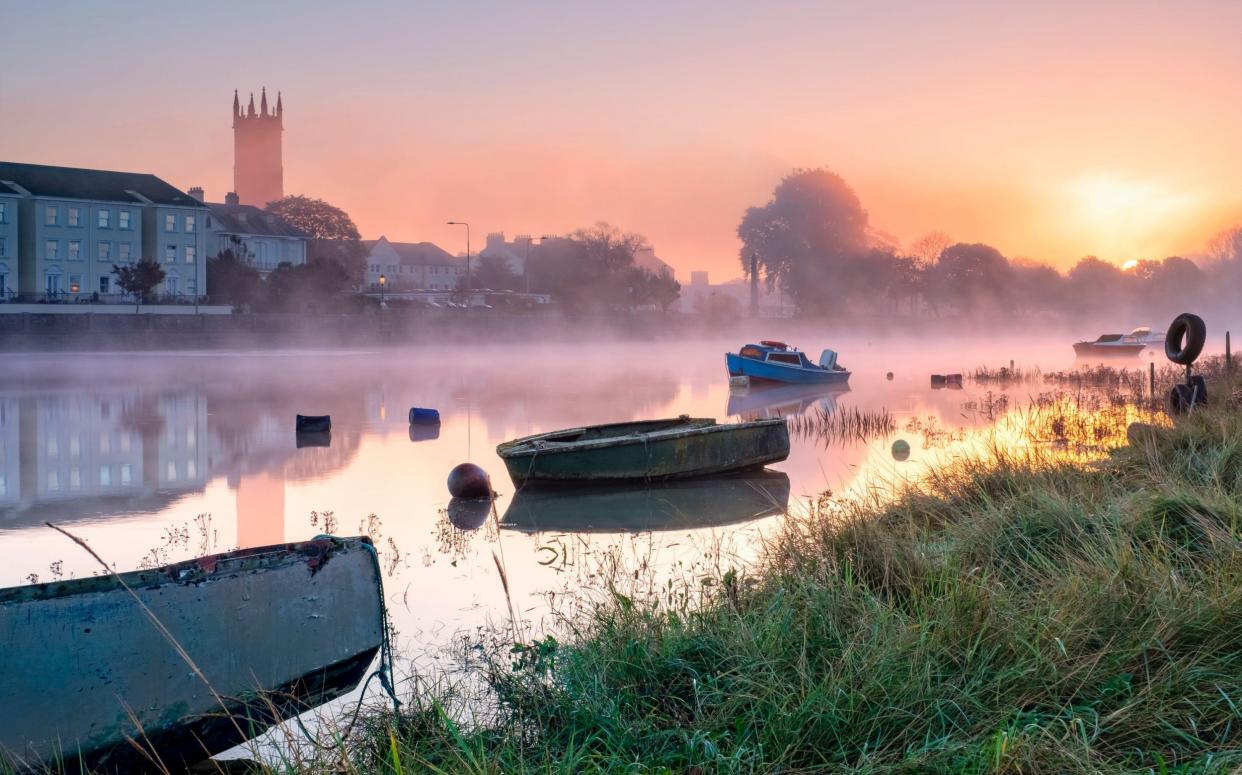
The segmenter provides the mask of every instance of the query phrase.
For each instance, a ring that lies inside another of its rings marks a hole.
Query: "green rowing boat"
[[[790,445],[787,427],[783,418],[718,425],[714,419],[692,418],[684,415],[674,419],[610,424],[563,430],[521,438],[501,444],[496,448],[516,486],[537,482],[569,482],[576,483],[661,480],[716,474],[755,468],[783,460],[788,456]]]

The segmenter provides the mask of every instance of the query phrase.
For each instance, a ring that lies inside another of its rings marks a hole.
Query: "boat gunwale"
[[[732,423],[719,423],[709,418],[691,418],[686,426],[669,428],[636,435],[615,436],[566,442],[548,442],[548,446],[535,448],[532,443],[564,431],[558,431],[520,438],[497,445],[496,452],[504,460],[524,457],[587,451],[640,444],[650,441],[664,442],[675,439],[743,428],[758,428],[785,423],[784,417]],[[614,423],[609,425],[630,425],[635,423]],[[609,427],[605,426],[587,426],[588,428]],[[654,434],[659,434],[658,438],[650,439]],[[693,424],[705,421],[710,424]]]
[[[205,582],[231,575],[278,569],[281,560],[292,561],[303,558],[307,561],[319,561],[312,569],[312,574],[331,556],[355,547],[366,547],[374,551],[371,539],[367,536],[342,537],[325,536],[305,541],[246,548],[198,557],[157,567],[10,587],[0,589],[0,606],[46,601],[90,594],[112,592],[122,589],[121,581],[134,590],[152,589],[172,584],[186,585]]]

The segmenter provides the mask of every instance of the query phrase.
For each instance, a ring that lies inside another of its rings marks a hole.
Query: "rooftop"
[[[311,236],[282,218],[252,205],[209,203],[210,213],[217,220],[218,229],[226,233],[306,239]]]
[[[0,161],[0,190],[22,193],[22,188],[33,196],[121,202],[137,204],[153,203],[159,205],[203,207],[201,203],[154,175],[142,173],[96,170]],[[16,189],[8,183],[14,183],[21,188]]]

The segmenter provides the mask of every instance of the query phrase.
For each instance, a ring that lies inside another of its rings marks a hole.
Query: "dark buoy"
[[[408,430],[410,442],[416,442],[439,439],[440,425],[436,424],[424,424],[420,423],[410,425]]]
[[[491,510],[492,502],[491,497],[479,498],[460,498],[454,497],[448,504],[447,513],[450,523],[460,530],[467,531],[478,529],[484,524]]]
[[[331,419],[329,415],[305,415],[297,414],[295,422],[295,429],[297,433],[322,433],[331,431]]]
[[[892,457],[899,462],[904,462],[909,458],[911,449],[908,442],[899,438],[892,444],[891,451]]]
[[[891,371],[886,373],[886,378],[888,381],[892,381],[894,379],[894,375]]]
[[[453,468],[450,472],[447,481],[450,494],[456,498],[489,498],[492,494],[489,476],[481,467],[471,463],[462,463]]]

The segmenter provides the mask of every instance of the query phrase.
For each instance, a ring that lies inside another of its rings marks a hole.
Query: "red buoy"
[[[450,472],[447,481],[450,494],[455,497],[464,498],[480,498],[491,497],[493,493],[488,474],[478,465],[471,463],[462,463],[453,468]]]

